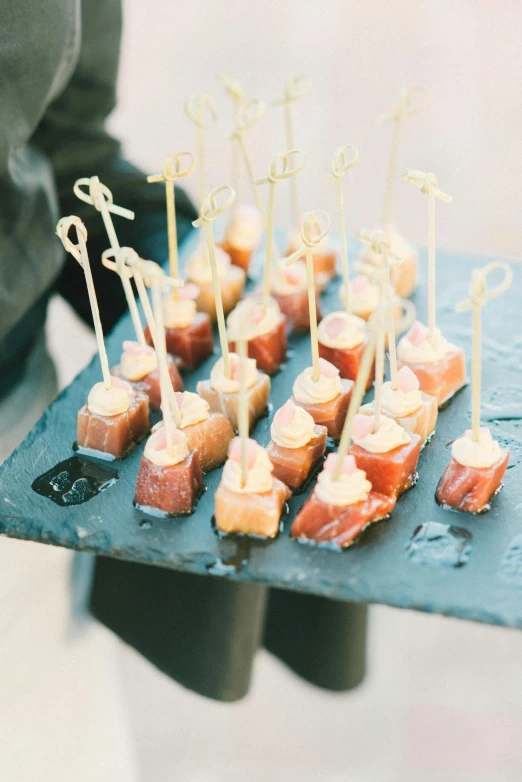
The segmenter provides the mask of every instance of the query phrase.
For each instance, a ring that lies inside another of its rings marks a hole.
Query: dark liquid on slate
[[[91,499],[115,483],[118,478],[118,472],[93,461],[81,455],[76,455],[59,463],[36,479],[31,486],[34,491],[61,506],[67,507],[81,504]]]

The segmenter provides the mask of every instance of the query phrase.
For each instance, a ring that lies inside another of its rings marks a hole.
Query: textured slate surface
[[[502,491],[487,514],[476,518],[440,509],[434,501],[434,490],[450,456],[445,444],[469,426],[470,388],[461,392],[439,418],[436,436],[420,456],[418,485],[399,501],[391,519],[365,531],[359,544],[341,553],[296,543],[288,537],[291,520],[307,495],[292,498],[282,534],[272,543],[220,540],[212,530],[213,495],[220,478],[219,470],[205,477],[207,489],[193,516],[177,520],[150,519],[132,507],[133,492],[143,445],[126,461],[107,465],[118,470],[119,480],[81,505],[62,507],[31,490],[34,479],[72,454],[77,412],[100,373],[97,357],[63,392],[0,471],[0,532],[9,536],[73,548],[137,562],[318,594],[350,601],[374,602],[440,613],[486,622],[522,627],[522,426],[522,336],[519,331],[519,304],[522,287],[521,271],[515,268],[515,282],[507,295],[490,303],[484,313],[483,418],[511,449],[511,462]],[[489,260],[440,253],[438,272],[440,294],[439,323],[446,336],[464,347],[470,356],[471,316],[454,314],[454,305],[467,295],[471,267]],[[288,367],[273,379],[272,412],[289,396],[294,376],[310,362],[307,337],[292,339]],[[122,338],[131,336],[130,321],[124,318],[106,344],[111,362],[118,360]],[[432,525],[425,534],[417,532],[413,549],[405,550],[419,525],[430,522],[458,527],[457,538]],[[323,314],[338,308],[337,283],[322,298]],[[186,377],[186,389],[194,389],[198,378],[208,376],[213,357],[198,372]],[[270,417],[261,421],[254,436],[263,444],[269,440]],[[457,554],[463,528],[472,535],[466,539],[466,557]],[[421,318],[425,315],[423,284],[415,298]],[[192,235],[184,248],[184,258],[193,248],[195,239]]]

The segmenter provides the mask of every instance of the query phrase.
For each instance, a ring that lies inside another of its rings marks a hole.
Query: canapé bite
[[[303,408],[296,405],[292,400],[288,400],[275,414],[271,427],[271,439],[267,447],[267,453],[272,463],[274,476],[282,481],[293,490],[299,490],[307,480],[314,469],[321,461],[325,452],[328,432],[325,426],[316,425],[311,415]]]
[[[167,442],[167,435],[165,427],[161,427],[152,433],[147,442],[141,462],[136,485],[134,503],[140,510],[155,515],[178,516],[192,514],[198,498],[204,489],[202,474],[197,453],[189,449],[187,437],[182,431],[174,429],[170,448]]]
[[[149,398],[149,405],[151,410],[159,410],[161,406],[160,373],[155,349],[149,345],[143,345],[136,341],[124,341],[122,354],[119,363],[111,368],[111,375],[127,381],[136,390],[147,394]],[[169,353],[167,361],[169,375],[174,391],[183,391],[183,383],[174,359]]]
[[[270,375],[278,371],[287,355],[286,320],[280,309],[278,304],[273,297],[260,295],[242,300],[227,318],[227,334],[230,350],[235,352],[237,342],[242,335],[241,329],[246,328],[246,333],[248,356],[256,360],[258,369]]]
[[[319,355],[338,369],[341,378],[355,381],[358,374],[363,354],[369,338],[365,321],[355,315],[342,311],[329,314],[319,323],[318,328]],[[367,382],[367,389],[371,388],[374,378],[374,373],[372,369]]]
[[[296,516],[291,529],[291,536],[300,540],[343,548],[351,545],[360,533],[371,523],[386,518],[394,508],[396,500],[394,496],[384,495],[375,491],[363,470],[359,469],[353,456],[347,455],[343,460],[340,474],[337,479],[334,475],[338,454],[329,454],[312,493]]]
[[[291,493],[287,486],[272,475],[273,468],[265,449],[250,438],[246,442],[246,475],[242,476],[241,444],[240,437],[232,441],[229,450],[229,457],[224,467],[221,481],[215,495],[215,521],[217,530],[223,533],[237,533],[268,538],[275,538],[279,531],[280,523],[285,504]]]
[[[338,369],[326,360],[319,358],[319,377],[315,381],[313,377],[313,367],[306,368],[296,379],[293,386],[292,401],[310,414],[317,425],[326,426],[329,436],[335,439],[339,438],[343,427],[353,387],[353,381],[341,378]]]

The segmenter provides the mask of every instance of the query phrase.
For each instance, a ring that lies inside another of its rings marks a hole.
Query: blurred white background
[[[520,256],[521,104],[517,89],[522,63],[522,7],[519,2],[478,0],[400,1],[290,0],[286,2],[194,0],[126,0],[119,108],[111,120],[112,129],[124,139],[127,154],[151,173],[161,170],[166,154],[194,146],[195,130],[182,111],[189,93],[207,91],[217,100],[220,122],[208,132],[209,179],[214,186],[230,180],[231,105],[216,77],[218,71],[240,79],[248,96],[271,100],[280,96],[284,82],[300,72],[313,78],[313,90],[295,109],[297,142],[308,157],[300,181],[302,207],[335,209],[333,186],[324,184],[334,148],[346,142],[357,144],[361,153],[347,197],[349,229],[374,225],[380,218],[391,126],[377,124],[377,116],[392,109],[401,88],[424,82],[434,94],[429,112],[405,122],[398,171],[410,166],[437,173],[441,188],[455,197],[453,203],[438,208],[438,242],[463,251]],[[130,650],[121,647],[122,667],[143,779],[158,782],[267,782],[442,782],[457,780],[512,782],[522,779],[521,729],[522,725],[522,633],[380,607],[371,609],[369,672],[365,684],[351,695],[329,695],[305,685],[264,652],[259,654],[251,694],[238,705],[221,705],[190,694],[160,674]],[[59,300],[53,302],[48,329],[62,384],[69,381],[94,351],[93,339]],[[282,111],[271,106],[250,139],[257,175],[264,175],[273,154],[284,149]],[[427,204],[415,188],[398,183],[395,220],[412,241],[425,244]],[[282,187],[278,210],[279,223],[289,220],[288,194]],[[195,194],[198,182],[193,176],[189,189]]]

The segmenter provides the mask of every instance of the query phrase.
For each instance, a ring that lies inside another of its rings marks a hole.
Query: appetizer
[[[210,412],[210,405],[196,393],[186,391],[182,393],[177,391],[175,395],[179,413],[179,428],[186,436],[189,450],[197,452],[202,472],[207,473],[223,465],[227,457],[229,443],[234,438],[234,433],[231,423],[222,413]],[[163,427],[163,423],[161,422],[154,427],[153,431]]]
[[[437,398],[439,408],[443,407],[462,388],[468,383],[464,350],[451,343],[442,336],[440,329],[436,328],[431,339],[427,328],[420,321],[415,321],[405,336],[402,337],[397,346],[397,353],[400,366],[408,366],[419,380],[420,390],[429,395]]]
[[[149,399],[146,393],[136,390],[127,382],[117,377],[111,377],[109,387],[103,382],[96,383],[91,390],[86,403],[79,411],[77,422],[77,445],[80,450],[92,452],[104,458],[115,459],[123,459],[149,432]]]
[[[216,321],[216,304],[213,289],[212,272],[206,244],[201,243],[195,253],[189,260],[186,267],[187,280],[197,286],[199,290],[196,300],[197,310],[208,314],[212,320]],[[232,264],[230,256],[220,247],[216,247],[216,260],[222,301],[225,314],[229,313],[237,304],[241,298],[245,283],[245,271],[238,266]]]
[[[271,279],[271,294],[277,303],[282,313],[285,317],[288,330],[296,333],[308,331],[310,327],[310,317],[308,301],[308,293],[306,267],[305,263],[299,261],[289,268],[283,263],[277,262],[272,266]],[[318,321],[321,317],[319,309],[319,298],[316,294],[316,308]]]
[[[380,299],[380,288],[378,284],[372,281],[365,275],[360,274],[350,280],[349,288],[350,308],[351,312],[363,320],[368,321],[378,308]],[[394,294],[392,305],[394,321],[396,325],[396,331],[401,331],[400,325],[403,315],[404,301],[398,296]],[[345,286],[344,283],[340,286],[339,293],[341,301],[344,305],[345,297]],[[375,281],[375,272],[371,279]]]
[[[501,448],[498,442],[494,440],[489,428],[480,426],[481,362],[481,309],[486,302],[503,293],[511,284],[513,275],[511,267],[507,263],[494,262],[473,271],[470,295],[470,299],[458,305],[458,311],[473,309],[473,345],[471,429],[466,431],[463,436],[453,441],[451,451],[451,459],[438,485],[435,496],[438,503],[446,507],[470,513],[480,513],[489,510],[491,498],[502,488],[502,479],[509,463],[509,450]],[[505,273],[502,280],[494,289],[487,289],[486,284],[487,275],[500,269]]]
[[[241,328],[244,323],[247,330],[246,337],[248,341],[248,355],[256,360],[258,369],[270,375],[278,371],[287,355],[286,322],[285,316],[281,313],[277,301],[271,296],[258,295],[242,300],[227,318],[227,333],[230,351],[234,351],[241,332]]]
[[[385,416],[393,419],[408,432],[420,435],[422,446],[431,438],[434,432],[438,414],[438,405],[437,398],[421,391],[418,378],[407,366],[403,366],[397,373],[397,386],[395,390],[391,381],[383,383],[381,395],[382,412]],[[360,408],[361,413],[373,415],[376,409],[373,402]]]
[[[491,431],[486,427],[480,427],[478,439],[473,439],[472,430],[466,430],[463,436],[453,441],[451,448],[451,459],[437,487],[436,500],[440,505],[469,513],[481,513],[490,509],[490,500],[502,487],[502,481],[509,462],[509,450],[501,448],[497,441],[492,438]]]
[[[273,538],[277,536],[284,507],[291,493],[285,484],[272,475],[273,467],[265,449],[249,438],[246,445],[246,480],[242,481],[241,454],[240,438],[232,440],[229,451],[229,457],[223,469],[222,479],[215,494],[215,518],[216,528],[223,533],[238,533],[267,538]]]
[[[135,490],[134,503],[140,510],[153,515],[179,516],[191,514],[199,497],[204,489],[202,473],[197,452],[189,448],[187,437],[182,431],[174,429],[171,445],[167,444],[167,432],[163,426],[151,434],[147,442],[141,461]]]
[[[319,292],[323,291],[330,281],[338,275],[337,266],[337,255],[335,251],[327,242],[325,237],[321,242],[315,245],[312,250],[314,274],[316,287]],[[302,244],[300,232],[296,232],[291,238],[289,244],[286,255],[289,256],[296,252]]]
[[[318,379],[314,379],[314,367],[308,367],[298,375],[293,385],[293,391],[292,400],[297,406],[301,407],[309,413],[317,425],[326,426],[329,436],[336,440],[340,438],[354,384],[352,380],[342,379],[338,369],[334,365],[320,357],[318,361],[319,371]]]
[[[352,313],[339,311],[329,314],[319,323],[318,328],[319,355],[339,370],[340,377],[344,379],[355,380],[358,374],[365,347],[368,341],[368,332],[365,321]],[[371,387],[374,377],[373,370],[367,380],[367,390]]]
[[[126,340],[123,344],[123,352],[120,359],[120,363],[112,367],[110,371],[112,375],[127,381],[136,390],[144,393],[148,396],[150,409],[159,411],[161,404],[160,375],[156,353],[155,349],[147,344],[143,345],[139,342]],[[176,363],[172,356],[168,354],[167,359],[169,376],[175,391],[183,391],[183,384]]]
[[[357,536],[370,524],[386,518],[394,508],[396,501],[395,497],[376,492],[363,470],[359,468],[354,457],[348,454],[343,460],[340,474],[337,478],[334,474],[339,457],[332,453],[327,456],[323,469],[319,474],[315,488],[297,515],[292,525],[291,536],[300,540],[344,548],[352,544]]]
[[[417,465],[422,441],[419,435],[407,431],[393,419],[382,414],[378,420],[376,415],[359,414],[354,417],[352,429],[352,444],[349,451],[354,457],[358,467],[364,471],[374,490],[379,493],[397,498],[417,482]]]
[[[228,255],[233,265],[240,268],[247,274],[254,251],[259,247],[263,226],[263,218],[257,207],[241,204],[232,211],[229,223],[227,225],[225,235],[221,246]]]
[[[209,404],[210,411],[214,413],[222,413],[230,422],[234,430],[238,430],[238,402],[240,386],[239,377],[239,356],[235,353],[228,353],[230,369],[230,376],[227,376],[225,369],[225,360],[222,356],[213,366],[208,380],[198,381],[196,390],[199,396]],[[270,391],[270,377],[264,373],[260,372],[257,368],[255,359],[248,358],[245,379],[248,401],[249,431],[253,430],[258,419],[266,413]]]
[[[328,432],[326,426],[316,425],[311,415],[303,408],[296,405],[292,400],[288,400],[275,414],[271,427],[271,439],[266,450],[272,464],[274,476],[280,480],[293,490],[299,490],[310,476],[314,469],[321,461],[325,452]]]
[[[195,300],[199,292],[195,285],[188,284],[183,287],[168,293],[164,299],[163,319],[164,318],[167,351],[174,356],[179,359],[181,366],[189,370],[195,370],[213,351],[213,343],[212,322],[207,312],[197,312]]]
[[[149,431],[149,400],[146,394],[133,388],[129,383],[110,374],[99,311],[86,245],[87,231],[82,221],[76,215],[59,220],[56,231],[66,251],[71,253],[81,266],[84,272],[94,325],[99,357],[104,381],[95,384],[88,395],[87,404],[80,409],[77,420],[77,445],[79,449],[91,451],[104,458],[123,458]],[[71,227],[75,227],[78,244],[73,244],[68,235]]]
[[[392,284],[396,294],[401,298],[409,298],[415,290],[417,283],[418,271],[418,254],[414,247],[400,234],[394,228],[386,231],[390,245],[390,254],[396,257],[390,257],[391,274]],[[363,244],[361,248],[358,261],[356,265],[358,273],[367,276],[370,280],[382,263],[382,258],[371,246]]]

